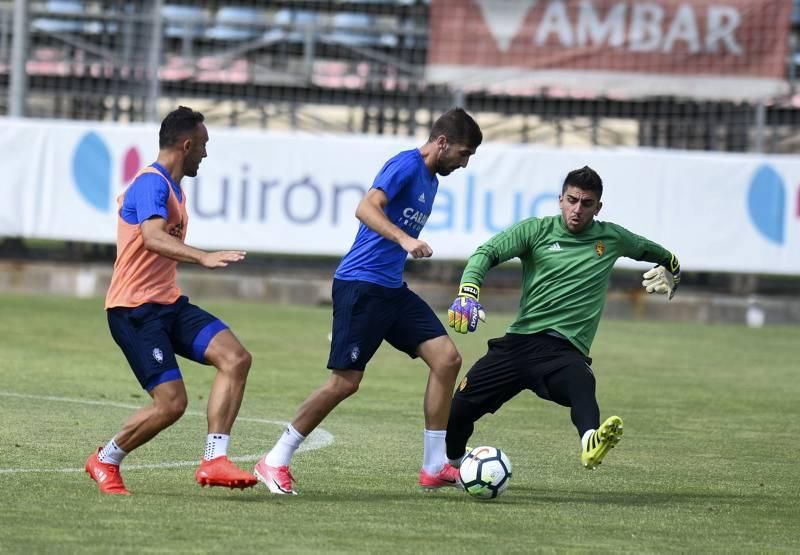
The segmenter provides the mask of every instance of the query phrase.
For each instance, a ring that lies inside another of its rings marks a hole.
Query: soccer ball
[[[507,487],[512,474],[512,465],[505,453],[495,447],[481,446],[473,449],[465,456],[459,469],[459,477],[464,489],[470,496],[480,499],[493,499],[499,496]]]

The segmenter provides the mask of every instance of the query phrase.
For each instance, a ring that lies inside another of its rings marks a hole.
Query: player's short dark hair
[[[159,133],[159,147],[163,149],[173,146],[180,140],[195,130],[198,125],[204,121],[204,115],[185,106],[179,106],[178,108],[167,115],[162,122]]]
[[[564,181],[562,188],[562,196],[569,185],[587,191],[591,191],[596,193],[598,200],[602,197],[603,187],[602,180],[597,172],[588,166],[573,170],[568,173]]]
[[[429,142],[434,141],[438,136],[443,135],[446,137],[449,143],[458,144],[462,144],[472,149],[476,148],[481,144],[483,136],[481,131],[478,125],[470,115],[462,108],[453,108],[442,115],[434,122],[429,138]]]

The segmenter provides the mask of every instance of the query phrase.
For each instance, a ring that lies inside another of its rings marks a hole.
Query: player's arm
[[[479,302],[480,288],[486,275],[491,268],[511,259],[521,256],[530,250],[538,230],[538,219],[531,218],[516,224],[494,236],[481,246],[471,255],[463,272],[457,296],[448,312],[448,324],[458,332],[463,333],[475,331],[479,320],[485,321],[485,311]]]
[[[433,251],[426,242],[411,237],[400,228],[391,222],[386,215],[385,208],[389,201],[388,197],[382,189],[376,188],[371,188],[360,202],[356,210],[356,217],[365,225],[385,238],[398,244],[414,258],[430,257]]]
[[[246,253],[242,251],[225,251],[207,252],[187,245],[178,238],[169,233],[167,219],[155,216],[141,222],[140,227],[145,248],[149,251],[177,261],[199,264],[207,268],[217,268],[226,266],[230,263],[243,260]]]
[[[620,227],[619,229],[626,247],[625,256],[638,260],[652,263],[656,265],[643,274],[643,280],[642,285],[648,293],[666,294],[671,301],[678,288],[681,277],[681,267],[677,256],[659,244]]]

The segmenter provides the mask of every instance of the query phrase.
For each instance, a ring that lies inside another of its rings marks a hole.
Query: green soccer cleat
[[[623,433],[623,422],[621,418],[617,416],[611,416],[603,422],[597,430],[590,436],[586,446],[583,450],[581,456],[581,462],[586,469],[592,470],[596,469],[610,449],[612,449],[620,440]]]

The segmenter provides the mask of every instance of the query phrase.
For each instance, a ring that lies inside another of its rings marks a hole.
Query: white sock
[[[583,450],[586,450],[588,442],[591,436],[595,431],[595,429],[588,429],[583,435],[581,439],[581,442]]]
[[[113,437],[100,452],[97,458],[103,463],[116,465],[120,465],[127,453],[117,445]]]
[[[445,437],[446,439],[446,430],[430,430],[424,429],[424,436],[423,463],[422,469],[429,474],[436,474],[443,468],[447,459],[445,454],[446,450]]]
[[[460,457],[456,459],[449,459],[448,457],[448,463],[452,466],[459,469],[466,456],[467,452],[465,452],[465,454]]]
[[[265,458],[266,464],[273,467],[286,466],[290,464],[292,456],[299,447],[301,443],[305,440],[305,436],[301,435],[290,423],[279,439],[273,447],[267,454]]]
[[[227,449],[230,437],[230,435],[215,433],[213,434],[208,434],[203,459],[206,460],[210,460],[227,455]]]

